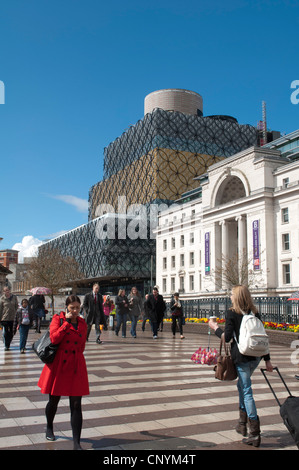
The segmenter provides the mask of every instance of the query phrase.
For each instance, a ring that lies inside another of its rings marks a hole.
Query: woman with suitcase
[[[250,292],[246,286],[234,286],[231,295],[232,307],[227,313],[224,333],[225,337],[225,342],[228,343],[232,340],[231,351],[232,358],[236,367],[238,378],[237,386],[239,394],[239,408],[240,416],[236,431],[244,436],[247,436],[247,422],[249,426],[249,436],[245,439],[243,439],[243,443],[259,448],[261,442],[260,433],[260,424],[252,391],[251,376],[259,364],[261,357],[250,356],[241,354],[238,347],[241,323],[244,315],[253,314],[258,318],[260,317],[254,304]],[[214,329],[217,336],[221,338],[223,331],[214,320],[210,320],[209,323],[210,328]],[[263,356],[267,371],[272,372],[273,368],[270,359],[269,353]]]

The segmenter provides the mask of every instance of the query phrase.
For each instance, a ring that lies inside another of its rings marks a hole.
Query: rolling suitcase
[[[266,369],[260,369],[265,378],[279,406],[280,410],[280,414],[286,427],[290,433],[296,444],[299,449],[299,398],[292,395],[289,389],[279,371],[277,367],[274,367],[273,370],[276,370],[287,391],[289,395],[282,404],[279,400],[270,383],[265,373]]]

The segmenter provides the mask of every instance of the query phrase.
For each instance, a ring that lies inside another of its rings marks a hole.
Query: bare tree
[[[71,287],[75,292],[79,281],[85,278],[85,276],[80,270],[77,261],[71,256],[64,257],[57,248],[43,247],[37,251],[38,253],[37,257],[33,258],[28,267],[26,275],[26,279],[30,282],[31,286],[42,286],[51,289],[52,294],[50,295],[52,302],[52,316],[54,313],[54,296],[60,293],[61,289],[67,287]]]
[[[249,289],[256,285],[262,286],[263,283],[262,278],[263,270],[253,270],[253,258],[248,258],[246,251],[244,250],[240,258],[237,254],[231,257],[222,256],[217,268],[214,271],[213,275],[215,279],[215,284],[217,289],[221,289],[225,285],[228,290],[237,285],[246,285]]]

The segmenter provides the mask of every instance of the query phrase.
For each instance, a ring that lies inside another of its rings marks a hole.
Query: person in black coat
[[[45,299],[44,295],[39,294],[35,294],[29,298],[29,307],[33,312],[35,318],[36,326],[36,331],[37,333],[41,333],[41,320],[45,315]]]
[[[125,338],[126,336],[126,328],[127,316],[129,313],[129,301],[126,295],[125,296],[125,291],[124,289],[120,289],[116,298],[115,302],[116,308],[116,312],[117,324],[115,329],[115,333],[117,337],[121,326],[122,324],[122,337]]]
[[[182,339],[184,338],[183,333],[183,328],[182,324],[183,316],[183,310],[182,305],[179,299],[179,293],[174,293],[174,295],[172,299],[170,304],[170,308],[172,315],[172,331],[174,339],[175,337],[177,321],[178,323],[180,334],[180,338]]]
[[[156,339],[157,337],[158,326],[163,319],[164,313],[166,309],[166,305],[162,295],[159,294],[157,287],[154,287],[151,295],[150,293],[146,302],[148,313],[149,318],[152,325],[153,334],[153,338]]]
[[[87,324],[87,340],[88,342],[89,335],[93,324],[95,324],[96,341],[99,345],[103,342],[100,340],[101,329],[100,331],[100,324],[104,324],[103,300],[102,296],[99,292],[99,284],[95,283],[93,286],[93,289],[91,293],[85,295],[83,305],[83,309],[85,313],[85,320]]]
[[[149,294],[146,294],[145,296],[145,300],[143,304],[143,312],[142,329],[143,333],[145,330],[146,321],[148,320],[150,321],[151,329],[152,327],[150,319],[148,310],[148,306],[147,302]]]

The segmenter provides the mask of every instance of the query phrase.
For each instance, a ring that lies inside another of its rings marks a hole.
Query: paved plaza
[[[208,336],[199,334],[194,325],[185,327],[185,339],[181,340],[178,334],[173,340],[170,324],[166,324],[158,339],[152,340],[149,324],[144,333],[138,325],[137,338],[132,338],[127,330],[127,338],[116,337],[113,331],[103,331],[101,345],[96,344],[93,330],[85,352],[90,384],[90,395],[83,398],[83,417],[82,446],[84,450],[127,451],[177,451],[184,452],[204,450],[298,450],[281,420],[276,402],[259,369],[253,375],[254,393],[261,422],[262,438],[261,448],[257,449],[242,444],[241,437],[234,429],[238,415],[238,402],[236,382],[223,383],[215,380],[212,366],[194,364],[189,358],[198,347],[207,345]],[[19,354],[19,333],[14,337],[10,351],[4,351],[1,340],[0,435],[0,450],[72,450],[72,441],[68,398],[62,397],[54,423],[54,429],[57,439],[54,443],[45,440],[45,418],[44,411],[48,396],[40,394],[37,382],[42,369],[42,364],[30,349],[32,343],[39,335],[32,330],[29,335],[26,354]],[[298,392],[299,382],[293,377],[299,369],[290,360],[291,351],[287,346],[271,345],[272,364],[278,366],[295,396]],[[282,400],[287,395],[277,375],[273,372],[272,382]],[[211,334],[211,346],[219,348],[219,339]]]

